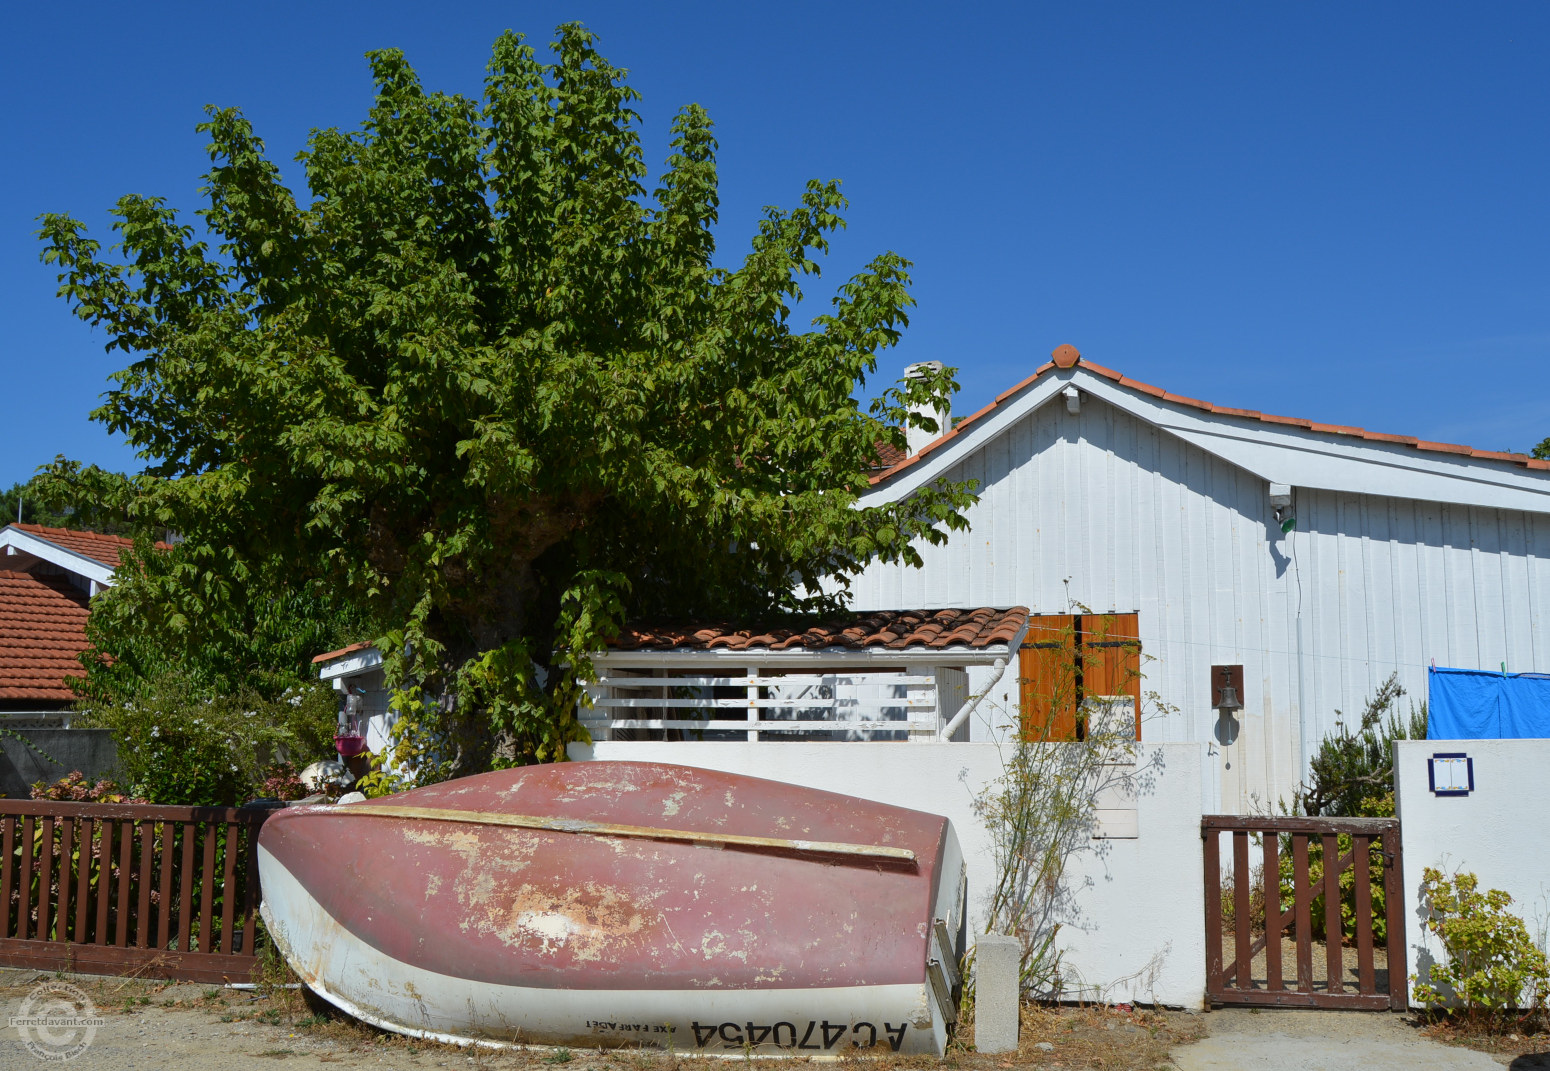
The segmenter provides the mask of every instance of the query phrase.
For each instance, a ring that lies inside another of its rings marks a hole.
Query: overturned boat
[[[352,1016],[396,1032],[458,1043],[657,1047],[729,1055],[833,1055],[863,1049],[941,1055],[955,1014],[964,916],[965,863],[946,818],[777,782],[668,764],[578,761],[469,777],[361,804],[287,808],[265,823],[257,846],[265,923],[278,948],[311,989]]]

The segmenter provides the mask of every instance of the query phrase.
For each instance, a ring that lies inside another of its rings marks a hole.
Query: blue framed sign
[[[1466,753],[1434,753],[1429,760],[1429,782],[1432,793],[1437,796],[1468,796],[1474,789],[1473,760]]]

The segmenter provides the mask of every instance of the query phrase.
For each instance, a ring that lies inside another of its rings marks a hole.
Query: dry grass
[[[1437,1013],[1416,1013],[1410,1020],[1424,1036],[1443,1043],[1501,1056],[1518,1056],[1550,1053],[1550,1013],[1542,1013],[1517,1021],[1509,1019],[1504,1023],[1491,1023]]]

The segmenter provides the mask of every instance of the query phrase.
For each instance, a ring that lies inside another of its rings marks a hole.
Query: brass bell
[[[1221,674],[1223,681],[1219,689],[1219,695],[1216,708],[1223,711],[1233,711],[1242,709],[1243,705],[1237,693],[1237,689],[1232,685],[1230,671],[1224,668]]]

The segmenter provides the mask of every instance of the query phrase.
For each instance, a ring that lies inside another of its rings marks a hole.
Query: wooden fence
[[[270,812],[260,808],[219,808],[0,799],[0,966],[167,978],[198,982],[247,981],[256,959],[259,886],[254,852],[259,828]]]

